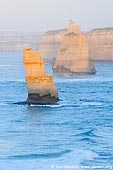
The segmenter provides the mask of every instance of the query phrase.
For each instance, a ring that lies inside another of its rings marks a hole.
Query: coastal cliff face
[[[69,27],[66,33],[67,34],[64,34],[63,40],[62,40],[55,63],[53,67],[53,71],[56,73],[75,73],[84,74],[95,73],[95,68],[93,63],[89,55],[89,50],[87,41],[85,35],[81,32],[80,27],[81,26],[75,26],[74,22],[72,21],[70,21]]]
[[[86,34],[89,45],[90,53],[91,55],[94,60],[109,60],[113,61],[113,28],[108,28],[104,29],[104,28],[102,29],[95,29],[87,33]]]
[[[39,47],[39,51],[43,57],[44,61],[50,63],[48,62],[54,63],[56,56],[56,55],[58,52],[58,50],[63,39],[63,35],[65,34],[66,30],[64,29],[65,30],[54,31],[50,31],[46,33],[45,34]]]
[[[24,51],[24,49],[30,46],[31,47],[36,50],[37,50],[37,45],[38,47],[41,42],[43,35],[43,33],[30,33],[14,32],[0,32],[0,51]]]
[[[24,54],[24,64],[26,71],[26,80],[28,92],[28,97],[26,103],[31,104],[53,104],[57,102],[58,100],[58,92],[56,87],[54,83],[53,77],[51,76],[46,75],[45,69],[44,67],[44,63],[39,53],[35,51],[32,51],[32,49],[25,49]]]
[[[94,60],[108,60],[113,61],[113,28],[104,28],[100,29],[95,29],[89,32],[83,33],[86,35],[89,46],[89,50],[91,58]],[[64,34],[66,33],[66,28],[65,30],[51,31],[47,32],[44,36],[40,46],[39,45],[39,50],[42,55],[43,53],[43,57],[45,61],[50,63],[54,63],[55,61],[56,55],[57,57],[58,50],[63,39]]]

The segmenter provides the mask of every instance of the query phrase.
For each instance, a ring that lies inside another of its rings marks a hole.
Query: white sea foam
[[[57,108],[65,106],[63,105],[40,105],[32,104],[29,106],[34,107],[40,107],[53,108]]]
[[[63,165],[64,167],[66,166],[75,167],[76,170],[81,170],[81,163],[82,163],[87,160],[88,162],[88,160],[92,160],[99,157],[99,155],[94,152],[90,150],[85,150],[79,149],[79,150],[77,149],[68,154],[63,157],[63,159],[59,159],[59,161],[56,161],[58,165]],[[71,167],[70,169],[72,169]]]
[[[100,156],[96,153],[90,150],[77,150],[76,152],[76,156],[79,162],[81,162],[87,160],[92,160],[99,157]],[[74,153],[73,152],[73,154],[74,154]]]
[[[81,102],[80,105],[85,106],[102,106],[104,104],[101,102]]]

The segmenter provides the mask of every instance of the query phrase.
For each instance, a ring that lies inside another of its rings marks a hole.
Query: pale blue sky
[[[79,23],[84,31],[99,27],[113,27],[113,0],[0,0],[0,31],[19,31],[30,32],[28,31],[37,32],[43,32],[49,30],[66,28],[68,25],[69,20],[73,19],[77,25]]]

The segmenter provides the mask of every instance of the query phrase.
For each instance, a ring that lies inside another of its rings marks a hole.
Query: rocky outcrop
[[[26,80],[28,92],[28,97],[26,103],[31,104],[53,104],[57,103],[58,99],[58,94],[57,89],[54,83],[53,77],[51,76],[46,75],[45,69],[44,67],[44,63],[39,53],[40,52],[32,51],[32,49],[25,49],[24,54],[24,64],[26,71]]]
[[[89,48],[90,56],[91,56],[93,60],[108,60],[113,61],[113,28],[102,28],[100,29],[95,29],[89,32],[83,33],[86,35],[89,46]],[[43,39],[40,46],[39,45],[39,50],[42,55],[43,53],[43,57],[45,61],[50,63],[54,63],[55,61],[56,55],[57,57],[58,50],[63,39],[64,34],[66,33],[66,29],[62,30],[52,31],[48,31],[43,37]]]
[[[87,41],[85,35],[81,32],[80,27],[81,26],[75,26],[74,22],[72,21],[70,21],[69,27],[66,33],[63,38],[62,42],[57,55],[55,63],[53,67],[53,71],[56,73],[75,73],[84,74],[95,73],[95,68],[93,63],[89,55],[89,50]]]

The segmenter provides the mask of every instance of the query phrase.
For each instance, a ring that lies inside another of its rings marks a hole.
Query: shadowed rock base
[[[62,67],[56,67],[58,68],[53,68],[53,72],[56,74],[67,74],[80,75],[94,74],[96,73],[96,70],[94,69],[93,68],[85,72],[80,71],[82,72],[72,72],[68,69],[64,67],[60,68]]]
[[[35,93],[30,93],[32,94],[28,94],[28,98],[27,99],[26,104],[55,104],[60,100],[54,96],[51,96],[51,94],[43,95],[45,96],[40,96],[39,94]]]

